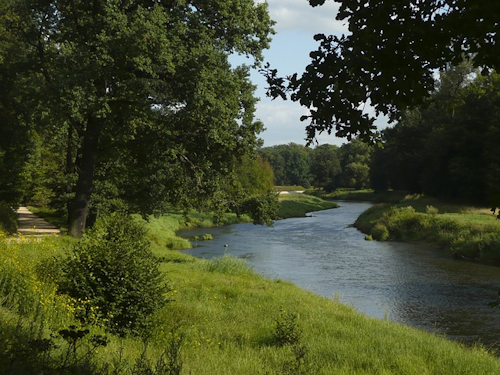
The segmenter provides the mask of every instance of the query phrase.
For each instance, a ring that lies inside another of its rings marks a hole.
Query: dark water
[[[220,257],[226,253],[245,259],[256,272],[266,276],[290,281],[303,288],[329,298],[336,296],[343,302],[372,317],[391,320],[430,331],[444,333],[450,338],[470,342],[480,341],[489,347],[497,347],[496,343],[500,340],[500,309],[491,308],[488,303],[496,300],[500,286],[500,268],[455,260],[442,251],[431,246],[389,242],[365,241],[362,233],[350,226],[363,211],[370,207],[370,203],[341,202],[339,208],[315,213],[311,217],[278,221],[273,227],[256,226],[252,224],[241,224],[224,227],[180,232],[186,237],[208,233],[212,234],[214,241],[195,242],[196,247],[186,252],[204,258]]]

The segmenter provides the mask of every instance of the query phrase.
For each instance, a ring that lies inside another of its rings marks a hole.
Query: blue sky
[[[309,53],[317,48],[318,42],[314,41],[313,36],[318,33],[342,35],[348,32],[347,25],[335,20],[339,4],[333,1],[327,0],[323,6],[312,8],[307,0],[268,0],[269,10],[272,19],[276,22],[275,29],[277,33],[273,38],[270,49],[264,52],[265,62],[269,62],[272,68],[278,69],[279,76],[289,75],[296,72],[300,74],[310,62]],[[266,83],[264,78],[255,70],[251,76],[253,83],[257,85],[256,95],[260,98],[256,112],[256,117],[265,123],[266,130],[259,135],[264,141],[264,146],[270,146],[292,142],[305,145],[305,127],[308,123],[299,121],[301,115],[307,114],[307,109],[296,103],[279,99],[273,101],[265,96]],[[348,141],[324,133],[316,138],[320,144],[327,143],[339,145]],[[245,61],[236,58],[235,63]]]

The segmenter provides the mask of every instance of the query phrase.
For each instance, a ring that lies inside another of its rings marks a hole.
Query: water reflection
[[[370,204],[362,203],[342,202],[340,208],[314,213],[313,217],[279,221],[272,228],[245,224],[236,225],[208,230],[213,236],[213,241],[197,243],[198,247],[187,251],[193,255],[205,258],[218,257],[228,253],[245,259],[259,273],[272,278],[284,279],[326,297],[340,296],[340,300],[373,317],[381,319],[385,318],[430,331],[440,331],[452,338],[473,342],[480,338],[486,345],[494,345],[500,336],[500,310],[490,308],[487,303],[496,299],[500,284],[500,268],[453,260],[432,246],[389,242],[364,241],[364,235],[350,226]],[[187,237],[206,233],[207,229],[183,232]]]

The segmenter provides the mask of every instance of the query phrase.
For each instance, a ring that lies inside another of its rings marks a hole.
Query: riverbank
[[[357,191],[345,190],[328,194],[317,194],[326,199],[364,200],[378,203],[358,217],[354,226],[367,235],[367,239],[371,239],[383,241],[391,240],[402,241],[419,241],[436,244],[456,258],[500,265],[500,222],[489,208],[447,203],[422,195],[410,195],[403,192],[394,191],[378,193],[369,190]]]
[[[76,372],[99,374],[154,373],[154,369],[177,369],[171,374],[263,374],[461,374],[500,374],[500,361],[482,348],[468,348],[439,336],[389,322],[366,317],[350,307],[301,289],[291,283],[261,277],[248,268],[244,262],[228,256],[209,261],[186,256],[179,258],[174,251],[164,250],[160,268],[171,286],[170,303],[156,315],[154,327],[146,340],[131,337],[123,338],[104,332],[99,325],[80,326],[74,319],[70,300],[57,293],[57,265],[53,263],[65,253],[60,237],[38,242],[14,243],[0,242],[0,265],[2,278],[9,276],[9,282],[0,287],[0,296],[10,303],[0,306],[0,372],[35,374],[42,366],[46,374],[61,373],[59,366],[66,365]],[[69,330],[80,335],[74,342],[63,335]]]

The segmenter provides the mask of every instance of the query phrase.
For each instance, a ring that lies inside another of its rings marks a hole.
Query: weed
[[[160,356],[153,361],[148,358],[147,351],[148,345],[144,344],[144,349],[141,354],[137,359],[131,373],[138,375],[180,375],[183,364],[181,358],[181,349],[184,337],[180,334],[178,334],[176,329],[175,329],[168,333],[170,338],[167,347]]]
[[[227,254],[222,257],[209,260],[203,260],[197,263],[203,270],[210,272],[216,272],[229,275],[247,275],[252,273],[251,269],[250,269],[245,261],[234,257],[228,254]]]
[[[213,240],[213,238],[211,234],[205,234],[202,236],[202,240],[205,241]]]
[[[293,345],[298,344],[302,336],[302,331],[297,322],[298,316],[295,312],[287,312],[281,306],[278,316],[275,321],[275,327],[274,340],[277,346]]]

